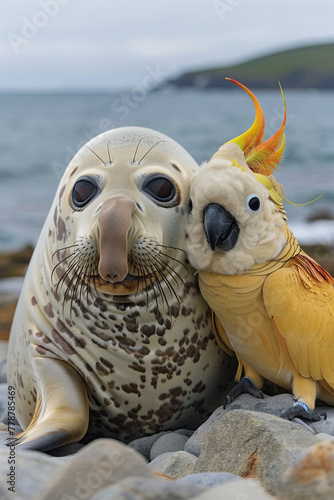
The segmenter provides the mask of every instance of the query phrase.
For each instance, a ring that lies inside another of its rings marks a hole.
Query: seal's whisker
[[[142,138],[139,139],[141,140],[139,140],[137,145],[135,151],[132,161],[132,163],[135,163],[136,154],[137,154],[139,146],[142,140]]]
[[[111,165],[112,161],[110,153],[110,149],[111,141],[108,141],[107,144],[108,154],[109,158],[109,162]]]
[[[162,244],[156,243],[156,247],[159,248],[163,248],[167,249],[176,250],[182,253],[186,254],[186,251],[184,249],[177,247],[170,246]]]
[[[68,274],[74,269],[73,275],[68,284],[67,288],[65,292],[64,297],[65,302],[69,300],[69,295],[72,289],[73,291],[71,299],[75,296],[77,288],[76,289],[78,280],[80,280],[80,275],[78,271],[79,266],[79,262],[75,262],[73,266],[68,270]]]
[[[161,277],[162,279],[166,284],[166,285],[170,292],[171,294],[171,289],[174,293],[176,298],[178,299],[178,298],[173,288],[169,282],[166,278],[165,274],[155,261],[151,259],[149,259],[150,262],[152,266]]]
[[[54,273],[59,266],[65,261],[74,256],[72,260],[69,262],[69,266],[78,256],[78,252],[76,251],[74,252],[62,260],[56,265],[54,267],[51,273],[51,281],[52,281]]]
[[[72,304],[75,296],[77,284],[78,282],[78,277],[77,266],[76,266],[72,277],[66,289],[64,294],[64,298],[65,302],[69,300],[70,297],[71,299],[71,305],[70,307],[72,311]],[[72,291],[72,293],[70,296],[70,292]]]
[[[80,244],[76,243],[75,244],[65,247],[58,249],[52,254],[52,261],[54,257],[54,256],[60,252],[65,251],[72,248],[77,247],[79,247],[79,245]]]
[[[66,303],[69,299],[70,301],[70,319],[72,320],[73,303],[75,303],[75,296],[78,284],[78,276],[76,271],[72,278],[73,284],[74,282],[73,288],[72,286],[68,286],[64,295],[64,303]]]
[[[149,270],[146,264],[144,264],[144,275],[148,277],[150,282],[151,287],[153,291],[154,297],[156,304],[157,310],[158,308],[158,298],[155,287],[155,281],[152,281],[152,276],[154,276],[154,273],[150,272],[148,272]],[[147,292],[147,305],[148,303],[148,290]]]
[[[78,262],[79,255],[76,255],[71,261],[68,268],[63,274],[60,278],[57,285],[56,290],[57,293],[58,291],[59,286],[63,286],[62,285],[71,272],[76,266]]]
[[[75,271],[76,280],[72,288],[69,287],[69,293],[71,288],[73,289],[71,299],[70,307],[72,313],[72,306],[73,302],[79,303],[80,304],[82,303],[82,299],[83,289],[85,284],[85,280],[87,265],[83,262],[82,266],[78,266]]]
[[[168,142],[165,140],[161,140],[159,141],[150,148],[149,149],[143,156],[139,161],[138,164],[139,166],[140,164],[145,157],[149,154],[149,152],[159,144],[164,142]]]
[[[94,286],[94,290],[96,291],[95,282],[95,274],[96,266],[94,262],[91,262],[89,268],[89,272],[88,274],[89,278],[87,281],[87,304],[88,306],[88,302],[89,294],[90,294],[92,301],[93,299],[92,288],[91,284],[92,282]]]
[[[181,277],[177,271],[176,271],[166,262],[165,261],[159,253],[156,257],[156,258],[159,262],[159,263],[164,265],[167,271],[168,270],[169,271],[171,278],[175,281],[176,285],[179,285],[175,276],[179,279],[181,284],[184,284],[184,281]]]
[[[165,292],[159,279],[157,273],[151,263],[151,269],[153,273],[154,277],[154,283],[156,284],[162,298],[162,304],[164,304],[165,303],[168,309],[168,312],[170,312],[170,310],[167,298]],[[159,272],[159,269],[156,270]]]
[[[103,166],[107,166],[107,165],[101,157],[95,152],[86,144],[85,146],[105,165]]]
[[[78,286],[79,298],[80,304],[82,301],[82,297],[84,289],[84,285],[86,284],[87,270],[88,266],[85,264],[84,264],[81,269],[80,274],[78,278],[80,281],[80,290]],[[88,292],[88,288],[89,286],[87,282],[87,284],[87,294]],[[88,302],[88,298],[87,296],[87,300]]]
[[[96,287],[96,281],[98,278],[98,276],[97,275],[93,273],[92,276],[93,284],[95,293],[98,295],[98,291]],[[91,297],[93,301],[93,296],[91,291]]]
[[[141,271],[142,276],[146,275],[145,274],[145,268],[141,260],[140,261],[138,271],[137,291],[137,294],[139,289],[140,276],[139,272]],[[146,300],[146,304],[148,310],[149,303],[149,299],[148,288],[149,287],[145,286]]]
[[[136,296],[139,292],[139,288],[140,278],[139,269],[137,269],[137,275],[136,277],[137,283]]]
[[[178,263],[184,267],[185,268],[187,268],[186,264],[183,262],[174,257],[167,254],[163,252],[160,252],[160,256],[161,255],[173,261]]]
[[[95,293],[97,293],[96,284],[95,285],[95,280],[97,269],[96,262],[92,262],[91,265],[90,278],[90,282],[89,287],[91,299],[93,300],[93,292],[91,283],[93,283],[93,285]]]

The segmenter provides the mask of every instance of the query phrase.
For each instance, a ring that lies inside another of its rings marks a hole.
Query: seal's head
[[[184,247],[184,225],[189,197],[189,178],[198,167],[193,158],[177,143],[161,133],[141,127],[125,127],[103,133],[90,141],[77,153],[67,168],[61,181],[51,214],[52,218],[48,224],[50,242],[55,251],[53,258],[53,280],[58,283],[58,289],[65,288],[65,300],[93,287],[98,291],[114,295],[127,295],[151,288],[160,289],[160,283],[166,281],[166,273],[171,274],[171,260],[184,259],[179,249]]]

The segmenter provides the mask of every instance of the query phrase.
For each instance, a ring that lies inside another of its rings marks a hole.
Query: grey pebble
[[[166,431],[163,431],[158,433],[151,436],[146,437],[138,438],[128,443],[128,446],[134,449],[140,453],[149,461],[150,459],[150,452],[153,445],[160,437],[167,433]]]
[[[5,359],[1,359],[0,364],[0,384],[6,384],[7,382],[7,360]]]
[[[76,453],[82,449],[85,445],[81,443],[70,443],[70,444],[57,448],[56,449],[47,451],[46,454],[50,456],[57,457],[61,457],[70,456]]]
[[[7,384],[5,383],[1,383],[0,386],[0,422],[2,422],[7,423],[8,411],[8,404],[7,399],[8,393]]]
[[[1,500],[35,500],[35,494],[42,484],[47,481],[49,476],[59,468],[64,461],[68,460],[68,457],[63,457],[63,459],[51,457],[39,452],[17,449],[11,451],[8,447],[0,449],[0,469],[1,473],[0,482],[0,496]],[[11,472],[9,468],[14,466],[13,485],[7,484],[4,478]],[[8,490],[8,487],[13,487],[16,493]],[[11,463],[7,463],[10,458]]]
[[[188,441],[189,437],[183,435],[175,432],[171,432],[165,434],[155,441],[151,448],[150,453],[150,460],[153,460],[160,455],[168,452],[183,451],[186,442]]]
[[[171,431],[162,431],[158,433],[151,436],[144,437],[136,439],[132,441],[127,445],[134,449],[140,453],[150,462],[150,455],[151,449],[155,442],[163,436],[171,433]],[[195,432],[187,429],[179,429],[172,432],[174,433],[179,434],[188,438]]]
[[[191,474],[182,478],[175,480],[179,484],[195,484],[202,485],[208,488],[220,485],[230,481],[236,480],[240,479],[240,476],[231,473],[217,472],[209,472],[205,473],[199,473]]]

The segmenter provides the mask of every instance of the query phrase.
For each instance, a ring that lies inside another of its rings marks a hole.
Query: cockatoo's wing
[[[215,334],[216,340],[218,344],[225,352],[231,356],[235,354],[231,346],[227,336],[224,329],[215,313],[211,310],[212,322],[213,330]]]
[[[273,320],[280,345],[287,359],[301,376],[319,381],[326,381],[329,386],[334,389],[334,278],[303,252],[290,260],[286,266],[268,276],[263,286],[263,296],[266,309],[269,315]]]

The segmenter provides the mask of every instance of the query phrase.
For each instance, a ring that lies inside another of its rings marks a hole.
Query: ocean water
[[[51,204],[62,173],[75,152],[90,138],[110,128],[132,125],[149,127],[169,135],[187,149],[198,163],[208,160],[221,144],[245,131],[253,123],[254,109],[251,100],[241,89],[204,91],[192,89],[166,89],[146,94],[129,90],[115,94],[0,94],[0,251],[17,249],[29,243],[35,244]],[[303,244],[318,242],[334,245],[334,220],[309,223],[309,217],[324,210],[334,216],[334,91],[285,91],[288,112],[285,158],[275,178],[284,186],[286,197],[296,203],[305,203],[324,193],[321,199],[300,209],[286,204],[290,226]],[[255,91],[265,112],[268,137],[274,133],[281,123],[283,106],[278,88],[274,91]]]

